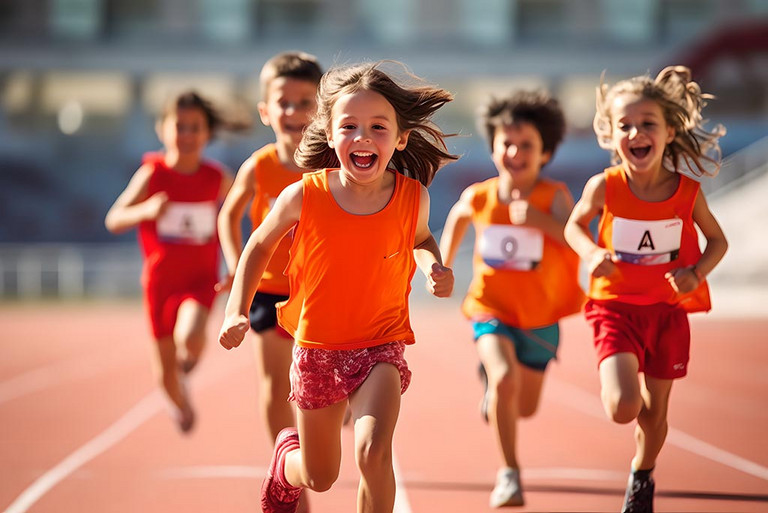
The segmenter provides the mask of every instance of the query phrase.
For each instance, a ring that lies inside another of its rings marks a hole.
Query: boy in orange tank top
[[[719,125],[711,132],[704,129],[701,111],[709,95],[703,95],[686,67],[667,67],[654,79],[647,75],[624,80],[610,88],[602,83],[597,91],[597,110],[593,124],[601,147],[612,150],[614,167],[590,178],[565,228],[566,238],[586,264],[590,277],[589,300],[584,310],[593,331],[598,360],[602,402],[607,416],[621,425],[636,420],[634,454],[622,512],[653,512],[654,483],[652,472],[668,431],[667,415],[672,383],[686,374],[689,357],[690,335],[687,313],[709,309],[709,294],[705,278],[727,252],[727,242],[700,189],[698,182],[689,176],[716,175],[720,166],[719,138],[725,131]],[[590,221],[600,216],[596,240],[590,233]],[[707,240],[705,250],[700,252],[696,226]]]
[[[262,99],[257,106],[262,123],[272,129],[275,135],[275,141],[254,152],[240,167],[232,187],[221,209],[218,221],[221,243],[231,282],[243,247],[241,223],[249,204],[251,230],[255,230],[263,221],[280,193],[287,186],[300,180],[304,170],[295,163],[294,156],[304,129],[315,111],[317,88],[322,72],[315,56],[300,52],[283,52],[273,57],[264,64],[260,73],[260,86]],[[277,323],[275,304],[288,298],[289,290],[288,278],[283,274],[288,261],[289,237],[285,237],[274,253],[251,304],[249,315],[258,373],[259,407],[272,443],[282,428],[295,425],[294,408],[287,400],[290,391],[289,370],[291,361],[292,339]]]
[[[327,491],[338,477],[341,458],[340,431],[348,404],[354,421],[355,455],[360,475],[357,512],[393,511],[396,488],[392,462],[392,441],[402,395],[411,377],[404,356],[404,345],[414,343],[408,309],[410,282],[417,265],[427,277],[427,289],[437,297],[447,297],[453,289],[453,273],[441,264],[440,251],[428,227],[429,197],[426,186],[443,163],[458,158],[446,152],[443,133],[430,121],[432,114],[453,98],[446,90],[426,85],[401,85],[382,70],[383,62],[330,70],[322,79],[318,95],[318,114],[304,132],[296,162],[305,168],[333,168],[306,174],[300,183],[288,186],[278,197],[275,207],[248,240],[236,271],[219,338],[224,348],[238,347],[248,329],[247,310],[270,255],[285,233],[295,229],[288,269],[291,286],[289,302],[280,305],[280,323],[296,337],[291,372],[291,396],[298,404],[298,429],[286,428],[278,436],[271,464],[262,487],[261,502],[264,512],[295,512],[302,489]]]
[[[492,99],[483,111],[481,121],[487,136],[498,176],[468,187],[448,214],[440,244],[447,266],[451,267],[470,222],[475,228],[474,276],[462,308],[466,317],[472,321],[481,372],[486,388],[481,406],[483,417],[493,426],[505,465],[498,471],[496,485],[490,497],[490,507],[517,506],[524,504],[516,449],[518,417],[531,417],[537,410],[547,364],[555,357],[559,343],[558,319],[580,310],[584,297],[578,283],[578,256],[566,245],[562,232],[574,202],[565,184],[541,177],[541,170],[551,159],[565,132],[565,119],[559,104],[545,93],[524,91],[500,100]]]

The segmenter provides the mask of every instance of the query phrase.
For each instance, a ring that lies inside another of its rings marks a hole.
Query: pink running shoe
[[[299,448],[298,431],[294,428],[286,428],[280,431],[276,439],[271,463],[261,489],[261,504],[263,513],[294,513],[297,509],[302,488],[293,486],[288,483],[284,474],[286,453]]]

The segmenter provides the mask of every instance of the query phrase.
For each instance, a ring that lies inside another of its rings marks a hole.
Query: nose
[[[369,133],[366,129],[362,128],[361,128],[355,138],[355,141],[367,141],[371,140],[371,138]]]
[[[636,127],[631,127],[628,134],[629,138],[633,138],[637,136],[638,132],[638,128]]]
[[[507,147],[507,151],[506,152],[508,157],[510,158],[514,158],[518,153],[518,148],[516,145],[512,144]]]
[[[287,104],[284,110],[284,114],[287,116],[293,115],[297,110],[296,105],[295,105],[291,103]]]

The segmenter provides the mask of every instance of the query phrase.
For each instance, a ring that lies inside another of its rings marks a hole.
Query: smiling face
[[[532,123],[526,122],[521,122],[508,125],[497,125],[493,140],[492,158],[499,174],[509,174],[515,182],[533,182],[538,177],[541,167],[545,165],[551,157],[551,153],[543,151],[543,142],[540,133]]]
[[[206,115],[200,108],[180,108],[164,117],[157,125],[158,136],[168,150],[176,150],[182,156],[200,156],[210,139],[210,129]]]
[[[296,148],[301,140],[303,130],[316,110],[316,98],[317,86],[311,81],[287,77],[279,77],[272,80],[267,88],[265,101],[259,103],[258,108],[261,121],[266,125],[272,127],[278,144],[286,145],[291,152]]]
[[[674,128],[667,124],[661,107],[657,102],[643,97],[637,94],[627,93],[615,97],[610,110],[612,144],[628,171],[641,172],[661,169],[666,145],[672,141],[675,135]]]
[[[382,94],[368,90],[359,90],[339,97],[332,108],[328,139],[329,146],[334,149],[344,173],[352,181],[359,184],[373,183],[381,179],[395,150],[402,150],[407,146],[408,132],[401,133],[398,128],[395,110]]]

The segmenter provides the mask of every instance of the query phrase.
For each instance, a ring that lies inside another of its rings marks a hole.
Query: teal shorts
[[[475,342],[481,335],[493,334],[505,337],[512,341],[518,361],[527,367],[537,370],[544,371],[550,360],[555,359],[559,342],[559,327],[558,323],[545,327],[533,329],[521,329],[509,326],[495,319],[485,322],[473,322],[473,329]]]

